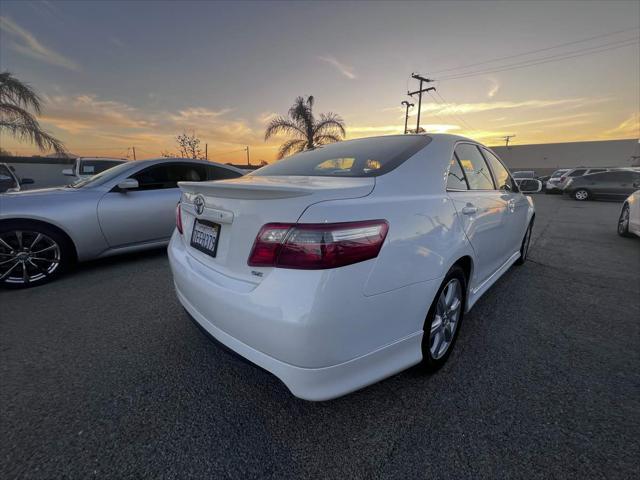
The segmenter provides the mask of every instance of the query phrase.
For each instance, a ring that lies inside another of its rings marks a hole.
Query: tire
[[[590,196],[589,192],[585,189],[577,189],[572,194],[575,200],[581,201],[585,201],[589,199],[591,197]]]
[[[530,243],[532,230],[533,228],[534,220],[532,219],[528,226],[522,241],[520,252],[520,257],[515,261],[515,265],[519,266],[524,264],[528,258],[528,254]]]
[[[466,304],[466,291],[467,280],[463,269],[456,265],[450,269],[437,292],[428,312],[423,329],[422,351],[423,355],[422,366],[426,371],[435,372],[445,364],[455,345],[463,318]],[[455,298],[448,305],[446,295],[450,292],[449,288],[458,288],[454,293]],[[447,314],[445,318],[442,314],[443,311]],[[444,339],[446,345],[441,344]],[[457,298],[457,307],[455,301]]]
[[[629,205],[625,203],[622,209],[618,222],[618,226],[617,230],[619,235],[623,237],[630,237],[634,236],[629,232],[629,216],[630,212]]]
[[[42,223],[26,221],[11,221],[0,225],[0,286],[6,288],[26,288],[41,285],[53,280],[66,270],[71,264],[74,258],[73,247],[67,237],[54,228]]]

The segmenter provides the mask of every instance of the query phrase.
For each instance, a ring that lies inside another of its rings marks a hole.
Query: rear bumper
[[[278,377],[295,396],[308,400],[328,400],[354,391],[421,362],[422,327],[433,282],[436,291],[439,285],[435,280],[370,297],[361,294],[362,286],[347,288],[331,276],[331,271],[297,271],[278,269],[256,286],[227,278],[216,278],[219,274],[190,256],[178,234],[174,234],[168,252],[178,299],[194,320],[223,345]],[[283,276],[294,275],[293,282],[289,276],[286,284],[282,284]],[[359,268],[368,273],[363,261]],[[307,275],[306,281],[294,276]],[[223,282],[243,283],[239,285]]]

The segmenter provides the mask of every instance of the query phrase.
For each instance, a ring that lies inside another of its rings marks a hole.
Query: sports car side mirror
[[[119,191],[125,191],[129,190],[136,189],[139,187],[139,183],[136,179],[130,178],[128,178],[116,184]]]
[[[519,188],[521,193],[539,193],[542,189],[542,182],[538,180],[532,179],[521,179],[517,180]]]
[[[63,169],[62,172],[63,175],[68,176],[75,176],[73,169]]]

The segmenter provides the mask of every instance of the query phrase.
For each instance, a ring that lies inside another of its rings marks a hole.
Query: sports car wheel
[[[55,278],[69,264],[70,254],[67,240],[55,230],[44,226],[18,223],[11,225],[0,227],[0,285],[11,288],[23,288],[43,284]]]

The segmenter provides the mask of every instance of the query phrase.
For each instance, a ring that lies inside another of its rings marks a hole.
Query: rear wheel
[[[629,231],[629,218],[630,214],[629,205],[625,204],[623,207],[619,218],[617,231],[620,236],[626,237],[630,237],[632,236]]]
[[[588,191],[584,189],[579,189],[575,191],[574,191],[573,195],[576,200],[580,201],[584,201],[590,198],[588,197],[590,196]]]
[[[533,225],[533,221],[532,219],[525,233],[521,246],[520,252],[520,256],[515,262],[516,265],[520,265],[524,264],[527,259],[530,244],[531,236]]]
[[[422,364],[428,371],[435,371],[444,365],[454,346],[463,317],[466,299],[466,278],[463,270],[458,266],[454,266],[448,273],[441,285],[430,308],[425,321],[422,344],[423,360]]]
[[[69,265],[72,255],[68,240],[56,230],[45,225],[22,222],[11,222],[11,223],[0,226],[0,285],[9,288],[23,288],[39,285],[52,280],[58,275]]]

